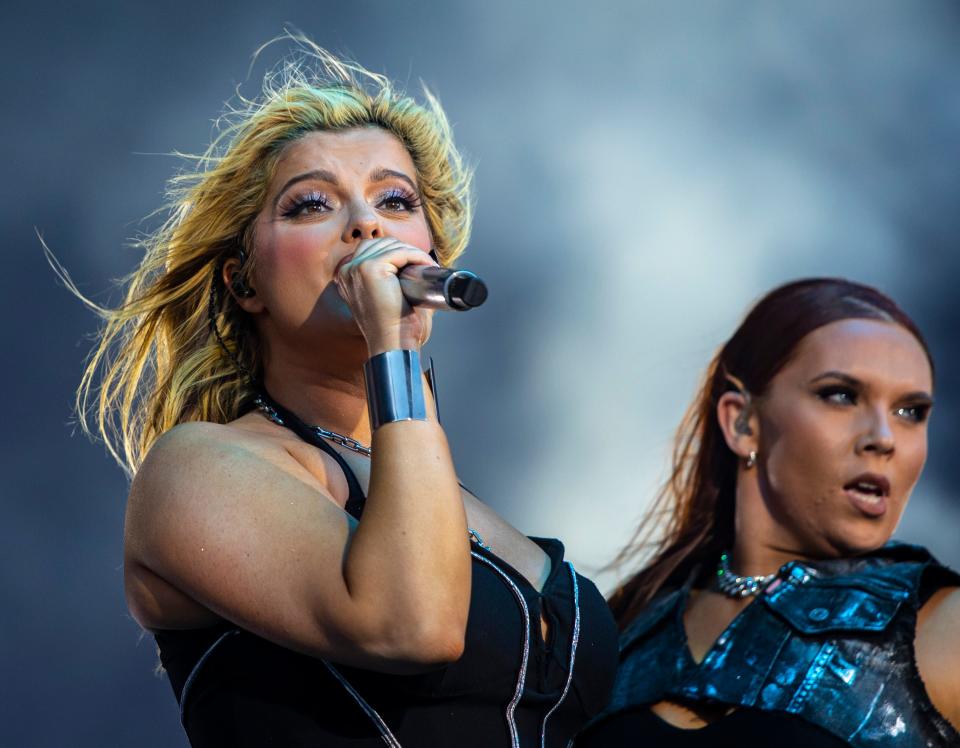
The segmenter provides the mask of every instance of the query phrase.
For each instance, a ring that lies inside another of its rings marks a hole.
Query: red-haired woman
[[[680,429],[671,479],[637,538],[643,539],[653,517],[670,516],[668,528],[648,564],[613,594],[611,604],[622,630],[620,669],[612,703],[577,741],[578,747],[659,746],[956,746],[960,738],[960,577],[939,564],[922,547],[889,542],[927,457],[927,419],[932,404],[933,370],[931,355],[918,328],[892,300],[872,288],[842,280],[816,279],[787,284],[762,298],[712,362],[703,388]]]

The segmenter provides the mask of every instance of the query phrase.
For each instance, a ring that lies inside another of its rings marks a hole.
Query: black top
[[[162,661],[181,707],[181,719],[194,748],[282,746],[286,747],[447,746],[486,748],[541,745],[564,748],[579,729],[607,704],[617,664],[617,631],[604,599],[595,586],[563,561],[564,549],[559,540],[531,538],[549,555],[552,570],[539,594],[524,576],[489,550],[473,544],[472,589],[464,654],[458,661],[423,674],[399,676],[343,666],[296,653],[230,624],[199,630],[154,632]],[[351,490],[347,510],[359,518],[364,499],[354,474],[339,453],[323,441],[306,435],[309,441],[332,456],[343,469]],[[541,613],[549,624],[548,641],[541,638]]]
[[[589,729],[575,741],[576,748],[610,748],[614,746],[641,746],[645,748],[758,748],[846,748],[849,744],[820,727],[792,714],[781,712],[769,712],[748,708],[739,709],[699,729],[686,729],[673,726],[656,715],[647,707],[638,707],[617,714]]]

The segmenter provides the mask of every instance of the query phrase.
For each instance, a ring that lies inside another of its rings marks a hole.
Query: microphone
[[[402,293],[410,305],[446,311],[465,311],[483,304],[488,294],[487,285],[475,274],[466,270],[420,265],[408,265],[401,269],[398,275]]]

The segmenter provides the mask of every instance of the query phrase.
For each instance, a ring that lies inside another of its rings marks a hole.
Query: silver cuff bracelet
[[[427,420],[419,351],[398,349],[384,352],[370,358],[364,365],[364,373],[369,414],[372,432],[386,423],[404,420]]]

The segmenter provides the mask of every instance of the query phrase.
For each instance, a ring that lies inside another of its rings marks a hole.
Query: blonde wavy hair
[[[285,146],[308,132],[378,126],[397,136],[411,154],[436,255],[441,264],[450,265],[466,248],[472,223],[471,171],[455,147],[449,123],[438,101],[424,85],[424,104],[399,91],[387,78],[334,56],[300,35],[288,33],[279,38],[295,42],[294,52],[265,76],[261,94],[252,100],[239,95],[217,123],[217,134],[204,154],[185,157],[193,168],[170,179],[165,219],[159,228],[136,243],[144,250],[143,261],[122,283],[126,288],[124,301],[116,308],[102,308],[83,297],[61,268],[62,278],[104,321],[77,391],[76,408],[84,432],[102,437],[112,455],[131,477],[156,439],[175,425],[191,421],[229,422],[240,415],[261,369],[261,348],[252,324],[230,294],[223,291],[220,270],[225,259],[245,253],[244,274],[257,262],[251,232],[279,157]]]

